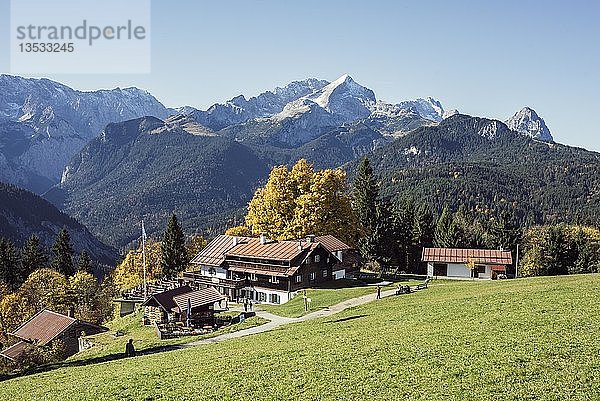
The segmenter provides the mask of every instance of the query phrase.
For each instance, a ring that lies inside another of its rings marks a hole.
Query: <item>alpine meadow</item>
[[[413,2],[398,0],[304,2],[186,1],[175,4],[146,0],[89,2],[17,0],[0,4],[9,34],[0,41],[0,125],[0,400],[28,401],[273,400],[441,400],[588,401],[600,399],[600,151],[595,120],[600,79],[598,3],[572,2]]]

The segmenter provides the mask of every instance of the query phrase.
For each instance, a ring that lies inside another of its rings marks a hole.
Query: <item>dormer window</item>
[[[314,258],[315,263],[319,263],[320,261],[320,255],[315,255]]]

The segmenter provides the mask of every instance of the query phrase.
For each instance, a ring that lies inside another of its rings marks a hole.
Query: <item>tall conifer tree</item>
[[[37,235],[33,234],[29,238],[22,249],[21,254],[21,265],[24,277],[28,277],[35,270],[48,267],[48,257],[41,243],[40,239]]]
[[[177,274],[185,269],[189,261],[185,246],[185,237],[182,229],[178,221],[177,217],[174,212],[169,218],[167,228],[164,234],[162,244],[162,253],[161,266],[164,277],[169,278],[177,277]]]
[[[71,276],[75,273],[75,269],[73,259],[74,252],[69,233],[64,227],[59,233],[52,248],[53,258],[51,264],[51,268],[66,276]]]

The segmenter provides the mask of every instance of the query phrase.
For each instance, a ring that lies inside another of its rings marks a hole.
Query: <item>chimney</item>
[[[265,245],[267,241],[267,238],[265,233],[261,233],[260,236],[260,243],[261,245]]]
[[[310,243],[314,243],[316,236],[313,234],[309,234],[311,235],[307,235],[307,242]]]
[[[70,307],[69,308],[69,309],[67,313],[67,316],[71,318],[74,318],[74,307],[72,306]]]
[[[233,236],[232,238],[232,242],[233,246],[239,245],[238,244],[238,238],[237,236]]]
[[[298,249],[299,251],[303,251],[304,247],[303,249],[303,245],[301,239],[298,244]]]

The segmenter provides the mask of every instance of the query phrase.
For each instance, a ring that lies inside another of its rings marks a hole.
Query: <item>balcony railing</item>
[[[207,276],[200,273],[194,272],[184,272],[183,277],[184,281],[189,281],[193,283],[205,285],[210,285],[221,286],[231,288],[242,288],[245,284],[247,280],[245,278],[235,279],[222,278],[215,276]]]

